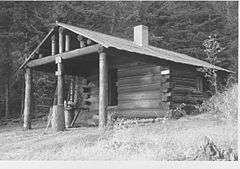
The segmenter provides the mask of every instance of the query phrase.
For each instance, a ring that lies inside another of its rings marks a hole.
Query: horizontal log
[[[161,86],[161,84],[148,84],[150,85],[136,86],[130,87],[118,88],[118,94],[128,93],[139,92],[150,91],[154,91],[158,90],[159,92],[164,91],[165,91],[167,87],[165,89],[165,86]]]
[[[196,87],[187,86],[183,85],[175,84],[171,84],[172,88],[172,90],[188,90],[189,92],[192,91],[196,91]]]
[[[50,63],[55,62],[55,58],[58,57],[62,57],[63,60],[69,59],[85,55],[97,52],[100,45],[96,44],[97,45],[94,45],[78,49],[73,50],[68,52],[60,53],[62,54],[57,54],[53,56],[49,56],[38,59],[32,60],[27,63],[27,66],[30,67],[34,67]]]
[[[165,117],[167,113],[167,111],[166,110],[156,109],[121,109],[119,108],[115,110],[107,110],[108,114],[111,113],[113,117],[118,118],[158,118]],[[98,110],[93,110],[89,112],[93,114],[98,114]]]
[[[145,100],[129,101],[119,101],[118,103],[118,107],[123,109],[128,109],[145,108],[157,108],[165,110],[168,106],[167,104],[158,99],[154,99],[150,100]]]
[[[119,72],[124,72],[129,71],[129,69],[133,70],[146,69],[150,67],[160,67],[161,69],[161,66],[159,65],[148,64],[144,63],[133,65],[133,63],[129,63],[131,64],[125,64],[125,66],[124,67],[120,67],[118,66],[117,68]],[[134,66],[131,66],[132,65]]]
[[[172,77],[168,80],[175,81],[184,81],[189,82],[196,83],[196,77],[186,77],[174,76],[170,76]]]
[[[158,118],[162,117],[161,118],[166,116],[167,112],[168,111],[157,109],[133,109],[135,110],[129,109],[119,109],[116,113],[115,111],[113,117],[124,118]]]
[[[54,99],[50,100],[43,99],[39,99],[35,101],[35,104],[46,105],[51,105],[53,100]]]
[[[134,68],[134,67],[145,66],[150,65],[145,63],[146,62],[134,61],[136,62],[131,62],[127,63],[119,64],[116,65],[118,70],[122,70],[129,69],[129,67]]]
[[[47,108],[51,107],[51,105],[44,105],[38,104],[34,106],[38,107],[42,107]]]
[[[122,87],[118,87],[118,94],[127,93],[139,92],[150,91],[154,91],[158,90],[160,92],[164,92],[168,91],[169,85],[169,83],[164,84],[156,83],[157,84],[152,84],[137,86],[133,86],[127,87],[127,86],[120,88]]]
[[[193,82],[179,81],[172,81],[171,83],[175,86],[180,86],[189,87],[196,88],[197,85],[195,81],[193,84]]]
[[[119,93],[118,95],[118,99],[119,101],[128,100],[134,100],[149,99],[160,99],[163,95],[163,93],[162,93],[157,90],[155,91],[144,91],[140,92],[124,93],[125,94]]]
[[[164,82],[167,80],[167,77],[160,76],[162,75],[160,74],[152,74],[148,75],[140,76],[135,77],[137,76],[131,77],[118,79],[118,86],[126,86],[137,85],[135,84],[141,85],[153,83]]]
[[[144,75],[150,75],[152,74],[161,73],[161,67],[159,66],[149,66],[145,68],[138,67],[134,69],[130,68],[126,70],[122,71],[118,70],[118,78],[129,77],[129,76]]]
[[[197,103],[202,102],[205,98],[206,97],[201,97],[187,96],[183,96],[175,95],[173,96],[168,98],[167,101],[169,101],[179,103]]]
[[[191,77],[198,76],[202,73],[196,71],[188,70],[172,70],[171,73],[171,75],[177,76],[181,75],[179,76],[188,76]]]
[[[173,94],[177,94],[188,95],[186,94],[196,95],[203,96],[203,92],[198,91],[194,91],[187,89],[183,88],[179,88],[175,87],[175,88],[171,90],[172,94],[175,95]]]

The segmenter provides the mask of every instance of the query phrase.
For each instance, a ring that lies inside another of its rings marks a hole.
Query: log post
[[[62,58],[60,57],[56,57],[55,60],[56,60],[57,68],[56,77],[57,75],[57,105],[55,106],[53,106],[53,111],[52,126],[53,130],[58,131],[63,131],[65,130],[64,113],[64,103],[63,84],[64,86],[63,71]],[[63,51],[64,42],[63,41],[63,28],[60,27],[59,30],[59,53],[62,53]]]
[[[65,112],[65,127],[67,128],[71,126],[72,116],[72,111],[71,109],[67,109],[63,112]],[[70,37],[67,33],[65,36],[65,50],[66,52],[70,50]],[[71,79],[70,90],[70,98],[69,96],[70,102],[72,101],[73,93],[72,95],[73,87],[73,79]]]
[[[52,35],[51,40],[51,54],[52,56],[56,54],[56,39],[55,35]]]
[[[51,54],[53,57],[56,53],[56,36],[54,35],[52,35],[51,40]],[[57,105],[57,87],[54,94],[53,105]]]
[[[31,72],[30,68],[26,68],[25,73],[25,91],[24,108],[24,121],[23,119],[24,123],[23,126],[25,130],[31,129],[31,122],[30,118],[31,106],[31,85],[32,81]]]
[[[65,36],[65,52],[69,51],[70,49],[70,37],[67,33]]]
[[[103,47],[100,47],[98,53],[99,51],[99,128],[102,129],[106,126],[107,118],[106,105],[107,107],[108,101],[108,93],[107,95],[108,89],[108,64],[106,52],[105,52]]]

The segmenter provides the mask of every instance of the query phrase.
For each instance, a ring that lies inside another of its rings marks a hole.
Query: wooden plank
[[[35,67],[38,66],[55,62],[55,57],[62,57],[63,60],[65,60],[77,57],[82,56],[93,53],[96,53],[98,51],[99,45],[97,44],[95,45],[94,45],[78,49],[73,50],[71,51],[58,54],[57,54],[53,56],[47,56],[40,59],[38,59],[32,60],[28,62],[27,66],[31,67]]]

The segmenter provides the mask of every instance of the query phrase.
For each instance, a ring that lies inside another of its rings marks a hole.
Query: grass
[[[238,131],[236,118],[237,112],[231,113],[222,110],[227,109],[232,112],[236,110],[231,104],[235,106],[236,100],[222,98],[225,97],[230,97],[231,92],[234,94],[234,90],[237,90],[236,85],[225,93],[207,102],[200,108],[203,111],[208,111],[203,114],[192,116],[187,116],[177,120],[164,120],[153,123],[135,123],[133,120],[126,124],[118,123],[114,127],[103,132],[94,127],[88,128],[84,127],[72,129],[64,132],[54,133],[50,131],[43,135],[45,123],[36,121],[33,125],[34,129],[29,131],[23,131],[19,125],[5,126],[0,128],[0,159],[5,160],[168,160],[193,160],[198,153],[203,142],[205,136],[210,137],[218,147],[225,150],[232,148],[235,153],[237,152],[237,135]],[[218,102],[226,100],[220,104],[216,104],[212,107],[212,103],[216,102],[218,97]],[[227,103],[230,102],[235,101],[234,103]],[[235,97],[237,95],[231,95]]]

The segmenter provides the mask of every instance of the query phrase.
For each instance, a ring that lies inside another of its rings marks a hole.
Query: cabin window
[[[117,85],[117,69],[110,69],[109,74],[108,80],[109,78],[108,85],[108,105],[111,106],[116,106],[118,104],[118,100]]]
[[[196,83],[198,83],[196,85],[197,91],[202,92],[203,90],[203,78],[201,77],[197,77]]]

